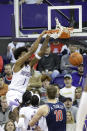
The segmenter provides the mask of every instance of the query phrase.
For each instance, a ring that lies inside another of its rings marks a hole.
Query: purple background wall
[[[13,12],[13,5],[0,5],[0,36],[11,36],[11,15]]]
[[[41,4],[43,5],[23,5],[23,26],[24,28],[28,27],[31,28],[38,27],[42,27],[47,28],[47,6],[49,5],[45,4]],[[0,4],[0,37],[3,36],[3,37],[6,36],[12,36],[11,21],[11,14],[13,14],[13,5],[5,4]],[[55,20],[54,22],[55,16],[56,16],[60,18],[60,22],[63,24],[68,26],[67,20],[62,16],[59,14],[55,12],[57,11],[52,11],[52,26],[55,27]],[[83,7],[83,22],[87,22],[87,2],[78,2],[75,4],[79,5],[81,4],[83,5],[82,9]],[[69,11],[63,10],[62,10],[67,16],[71,16],[70,15]],[[76,10],[75,15],[75,20],[78,22],[77,16],[78,18],[77,12]],[[56,4],[55,2],[54,6],[55,4],[58,5],[64,5],[64,3],[58,3]]]

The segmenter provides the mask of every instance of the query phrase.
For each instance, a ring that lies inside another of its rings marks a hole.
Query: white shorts
[[[11,106],[15,105],[14,106],[17,107],[16,105],[18,105],[20,101],[21,104],[22,100],[22,97],[23,93],[21,93],[15,90],[9,90],[6,95],[7,102],[10,107],[12,102],[15,103]],[[19,102],[18,103],[18,101],[19,101]]]

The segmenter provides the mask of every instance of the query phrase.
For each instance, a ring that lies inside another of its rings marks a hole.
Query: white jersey
[[[38,107],[28,106],[29,107],[24,107],[20,109],[19,116],[22,115],[26,116],[25,117],[24,121],[25,123],[25,129],[26,127],[25,131],[34,131],[37,126],[39,126],[40,127],[42,131],[48,131],[48,130],[45,117],[43,117],[35,124],[36,125],[32,127],[28,127],[30,126],[28,125],[30,120],[31,120],[33,116],[37,113]],[[21,129],[21,131],[22,131],[22,130]]]
[[[15,73],[13,71],[13,75],[11,83],[8,87],[9,90],[15,90],[21,93],[24,93],[26,90],[29,80],[31,76],[31,69],[29,65],[28,65],[26,66],[25,66],[19,71]]]

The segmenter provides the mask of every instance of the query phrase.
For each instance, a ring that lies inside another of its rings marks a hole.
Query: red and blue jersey
[[[66,110],[63,103],[61,102],[57,102],[59,103],[47,103],[48,107],[49,107],[49,111],[47,117],[46,115],[46,120],[48,128],[48,131],[66,131]]]

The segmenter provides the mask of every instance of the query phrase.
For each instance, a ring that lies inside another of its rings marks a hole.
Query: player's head
[[[33,96],[32,92],[27,90],[23,95],[22,100],[21,107],[29,105],[31,102],[32,94]]]
[[[57,96],[55,97],[59,97],[60,93],[59,94],[60,90],[59,85],[57,84],[53,84],[53,87],[54,85],[57,89]]]
[[[39,106],[40,101],[40,97],[39,94],[34,94],[31,99],[31,105],[35,107],[38,106]]]
[[[41,98],[41,90],[40,92],[39,88],[31,88],[33,89],[29,90],[33,92],[33,94],[38,94]]]
[[[14,56],[16,60],[23,56],[26,52],[28,52],[27,48],[25,47],[21,47],[17,48],[14,52]]]
[[[47,93],[48,99],[55,99],[57,94],[57,87],[53,85],[49,85],[49,87],[47,87]]]

